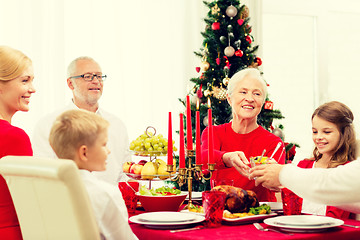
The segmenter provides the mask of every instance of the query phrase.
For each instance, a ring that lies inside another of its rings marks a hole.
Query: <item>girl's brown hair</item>
[[[355,131],[353,125],[354,116],[350,109],[344,104],[336,101],[332,101],[324,104],[318,107],[314,112],[312,116],[312,120],[316,116],[322,119],[332,123],[336,125],[340,133],[340,139],[337,147],[335,150],[328,167],[333,168],[343,164],[348,161],[352,161],[356,159],[356,153],[357,149]],[[315,146],[313,153],[316,162],[318,160],[322,157],[322,155]]]

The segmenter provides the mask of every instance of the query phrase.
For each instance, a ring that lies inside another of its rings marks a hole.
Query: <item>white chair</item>
[[[7,156],[0,159],[0,173],[5,179],[9,188],[16,209],[23,237],[26,240],[60,239],[85,240],[100,239],[100,235],[91,204],[87,193],[79,174],[77,167],[73,161],[69,160],[49,159],[21,156]]]

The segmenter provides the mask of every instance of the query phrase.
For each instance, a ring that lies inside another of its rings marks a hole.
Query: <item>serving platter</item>
[[[283,206],[282,202],[259,202],[260,207],[263,204],[269,205],[272,211],[281,211],[283,210]]]
[[[233,225],[247,224],[248,223],[257,222],[264,219],[269,218],[276,216],[277,216],[277,213],[271,213],[267,214],[262,214],[250,216],[248,216],[237,218],[227,218],[223,217],[223,222],[224,224]]]

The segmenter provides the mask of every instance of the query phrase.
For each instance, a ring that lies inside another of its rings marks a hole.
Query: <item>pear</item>
[[[156,165],[152,162],[147,162],[143,167],[141,173],[142,180],[143,179],[148,180],[152,180],[155,176],[157,174],[157,170]]]
[[[167,171],[167,165],[165,164],[159,164],[158,167],[158,175],[160,175],[159,178],[163,180],[167,179],[169,177],[169,173]]]
[[[157,165],[158,166],[164,164],[162,165],[166,165],[166,162],[164,160],[160,159],[156,159],[155,162]]]

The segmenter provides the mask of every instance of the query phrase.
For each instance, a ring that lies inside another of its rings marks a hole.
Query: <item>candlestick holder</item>
[[[195,150],[186,150],[186,158],[187,164],[185,164],[185,168],[179,168],[179,172],[177,176],[177,177],[170,179],[173,181],[177,181],[180,187],[184,185],[184,184],[188,184],[188,203],[184,208],[184,209],[188,209],[192,207],[193,206],[192,201],[192,184],[194,179],[198,181],[200,181],[203,177],[206,181],[210,179],[212,175],[212,173],[215,169],[215,164],[208,164],[210,173],[209,177],[205,177],[205,176],[202,171],[202,165],[204,164],[193,164],[193,162],[196,162]],[[167,171],[170,172],[172,171],[172,165],[168,165]]]

